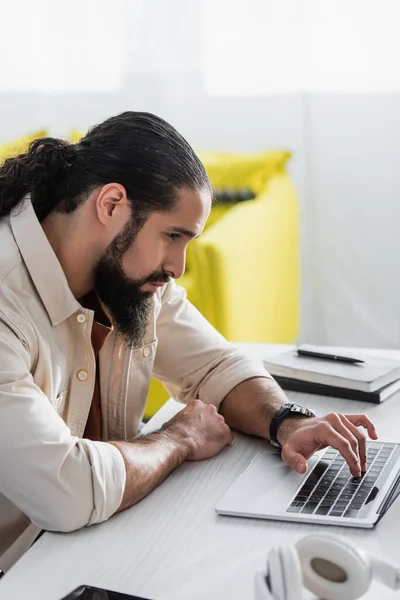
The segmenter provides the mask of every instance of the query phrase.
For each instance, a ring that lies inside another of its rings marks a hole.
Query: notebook
[[[304,381],[277,376],[274,377],[277,383],[285,390],[331,397],[343,398],[363,402],[368,402],[378,404],[382,403],[395,394],[400,391],[400,379],[397,380],[373,392],[366,392],[362,391]]]
[[[374,392],[400,379],[400,361],[395,359],[373,356],[357,351],[357,358],[363,359],[364,363],[348,363],[311,357],[299,356],[296,348],[264,360],[264,365],[271,375],[296,380],[346,389],[367,392]],[[324,351],[324,347],[318,345],[318,350]]]

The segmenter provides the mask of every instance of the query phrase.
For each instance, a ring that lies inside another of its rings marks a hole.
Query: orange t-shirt
[[[83,437],[95,441],[101,441],[102,437],[100,384],[99,377],[99,363],[98,356],[106,340],[113,330],[113,327],[105,314],[96,295],[93,292],[84,297],[82,304],[87,308],[94,310],[94,318],[91,336],[91,340],[96,362],[95,382],[92,401]]]

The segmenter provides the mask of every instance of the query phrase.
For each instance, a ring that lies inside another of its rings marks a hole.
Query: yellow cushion
[[[248,188],[256,195],[264,191],[269,181],[273,176],[284,173],[285,165],[292,153],[286,151],[264,151],[256,153],[235,153],[199,152],[198,156],[205,167],[214,188],[227,188],[231,189]],[[207,259],[201,261],[200,257],[196,251],[198,244],[197,240],[191,243],[187,250],[186,270],[184,276],[178,280],[179,284],[185,287],[189,300],[218,328],[219,321],[215,316],[214,298],[210,290],[210,284],[208,277]],[[208,220],[206,224],[205,231],[212,227],[216,222],[232,209],[233,205],[216,202],[213,206]],[[196,276],[193,275],[193,268],[196,268]],[[223,329],[218,329],[225,334]],[[206,272],[201,271],[204,267]]]
[[[144,419],[146,420],[152,417],[162,406],[166,402],[170,396],[164,387],[162,383],[154,379],[151,379],[147,400],[144,413]]]
[[[43,130],[38,131],[21,138],[15,140],[6,144],[0,145],[0,165],[5,159],[10,157],[15,156],[26,151],[30,143],[36,139],[41,138],[47,136],[47,131]]]
[[[214,188],[232,188],[234,189],[246,187],[251,189],[255,195],[259,194],[265,187],[268,181],[274,174],[281,173],[286,163],[292,154],[286,151],[264,151],[256,153],[225,153],[203,152],[197,154],[205,167]]]
[[[226,298],[223,302],[224,292],[230,288],[222,283],[228,276],[227,264],[229,266],[229,277],[244,270],[249,274],[249,267],[246,263],[247,258],[261,267],[263,261],[258,258],[261,243],[259,234],[252,235],[253,219],[256,231],[263,228],[266,220],[270,221],[270,214],[274,207],[280,206],[279,216],[283,216],[284,207],[288,204],[293,207],[289,212],[294,223],[297,224],[296,202],[292,198],[293,192],[286,174],[285,165],[292,153],[285,151],[266,151],[255,153],[198,153],[215,188],[250,188],[256,195],[256,201],[247,201],[233,205],[218,203],[214,205],[203,236],[188,246],[186,274],[178,282],[186,288],[190,300],[222,334],[231,339],[258,341],[259,336],[265,336],[265,330],[261,327],[255,337],[254,328],[250,325],[240,328],[241,338],[234,335],[237,328],[232,325],[232,319],[237,321],[238,317],[226,308],[227,303],[234,304]],[[273,201],[272,205],[265,202],[259,207],[258,200],[267,193],[269,183],[280,176],[285,183],[284,202],[280,204],[275,191],[271,196]],[[220,223],[226,223],[226,240],[219,237]],[[210,251],[206,249],[205,243],[209,232],[211,236]],[[297,254],[296,237],[294,235],[292,248]],[[221,264],[219,250],[225,254]],[[236,260],[234,251],[240,247]],[[297,269],[297,263],[294,259],[293,268]],[[230,218],[232,210],[237,217]],[[244,217],[242,227],[239,220]],[[273,223],[277,224],[275,215]]]
[[[299,302],[298,211],[296,194],[288,177],[283,174],[272,177],[266,190],[254,200],[237,204],[213,226],[208,229],[192,246],[192,276],[199,288],[194,294],[200,295],[199,308],[210,322],[228,339],[252,342],[291,343],[297,338],[299,321]]]
[[[85,135],[84,133],[77,130],[72,130],[69,136],[69,141],[74,144],[79,142],[81,138]]]

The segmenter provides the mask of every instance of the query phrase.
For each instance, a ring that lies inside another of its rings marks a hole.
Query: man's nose
[[[175,255],[168,260],[164,263],[163,270],[172,278],[177,279],[181,277],[184,273],[186,264],[186,252],[184,251]]]

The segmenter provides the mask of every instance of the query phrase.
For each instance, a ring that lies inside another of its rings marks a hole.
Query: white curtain
[[[2,0],[0,13],[0,92],[35,92],[52,94],[114,91],[121,86],[123,73],[125,41],[124,37],[123,0],[70,0],[66,3],[52,0]]]
[[[217,0],[206,0],[204,19],[205,65],[206,88],[209,93],[223,96],[242,95],[250,96],[299,92],[358,93],[400,91],[400,71],[398,67],[398,58],[400,54],[400,37],[398,33],[400,18],[400,3],[396,0]]]

